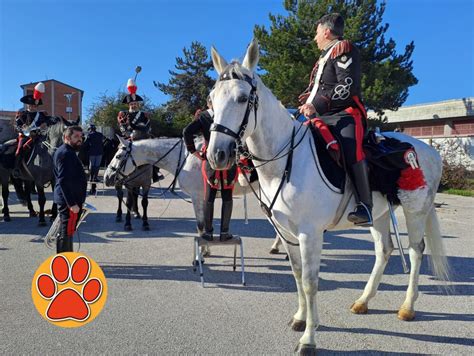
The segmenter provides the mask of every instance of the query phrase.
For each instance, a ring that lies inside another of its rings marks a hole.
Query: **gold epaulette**
[[[342,40],[334,46],[332,50],[331,57],[332,59],[336,58],[345,53],[347,53],[351,51],[352,49],[352,44],[347,40]]]

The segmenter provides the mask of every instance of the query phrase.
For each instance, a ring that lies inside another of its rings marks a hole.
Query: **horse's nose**
[[[219,166],[224,165],[226,164],[227,156],[226,152],[223,150],[217,149],[216,154],[216,158],[217,162],[216,162]]]

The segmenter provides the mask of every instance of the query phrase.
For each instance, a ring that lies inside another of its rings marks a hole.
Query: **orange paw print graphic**
[[[41,315],[53,324],[63,327],[76,327],[84,325],[92,320],[99,314],[105,303],[107,291],[106,279],[101,269],[91,258],[79,253],[68,252],[50,257],[39,267],[33,279],[32,286],[32,294],[35,305]]]

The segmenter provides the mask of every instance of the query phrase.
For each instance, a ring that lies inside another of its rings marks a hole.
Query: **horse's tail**
[[[447,282],[450,280],[450,267],[446,255],[443,243],[443,238],[441,234],[438,218],[434,206],[432,206],[430,211],[428,214],[426,222],[426,237],[425,241],[430,252],[429,259],[432,271],[436,277],[440,280]],[[449,287],[445,286],[449,292]]]

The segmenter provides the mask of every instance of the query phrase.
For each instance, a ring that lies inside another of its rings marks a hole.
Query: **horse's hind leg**
[[[30,184],[29,186],[28,182],[23,182],[24,192],[26,202],[29,213],[29,217],[35,217],[38,215],[34,209],[33,206],[31,199],[31,193]]]
[[[142,229],[146,231],[150,230],[148,220],[147,211],[148,205],[148,201],[149,187],[147,188],[143,188],[142,205],[143,211],[142,222],[143,220]]]
[[[3,210],[2,208],[3,218],[6,223],[7,222],[11,221],[10,215],[9,213],[9,209],[8,202],[9,194],[8,177],[6,181],[7,182],[2,182],[2,190]]]
[[[141,217],[138,208],[138,198],[140,189],[138,186],[137,188],[133,188],[132,193],[133,191],[133,214],[135,219],[140,219]]]
[[[425,227],[427,216],[425,212],[417,212],[417,213],[405,211],[407,229],[410,243],[409,247],[410,267],[411,267],[409,279],[409,283],[405,300],[398,312],[398,317],[400,320],[409,321],[415,318],[414,304],[419,294],[418,289],[419,275],[425,244],[423,239],[425,231]]]
[[[355,301],[351,307],[351,311],[356,314],[364,314],[368,312],[368,302],[375,296],[384,271],[394,247],[390,235],[390,220],[389,213],[388,211],[375,221],[374,221],[373,226],[370,230],[374,241],[374,245],[376,260],[371,274],[361,297]]]
[[[46,195],[45,197],[44,187],[42,186],[37,185],[36,187],[38,196],[38,201],[40,209],[39,214],[39,226],[45,226],[47,225],[45,219],[45,213],[44,209],[46,201]]]

